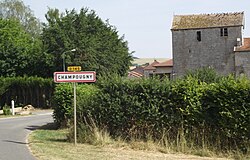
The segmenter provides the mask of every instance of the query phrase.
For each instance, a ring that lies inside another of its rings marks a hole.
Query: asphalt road
[[[35,115],[23,117],[11,118],[1,118],[0,121],[0,160],[35,160],[35,157],[33,157],[29,150],[28,146],[27,137],[30,132],[45,124],[53,122],[52,113],[47,111],[48,112],[39,112]]]

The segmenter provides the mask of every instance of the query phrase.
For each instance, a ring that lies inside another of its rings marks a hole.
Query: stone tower
[[[175,15],[173,19],[171,31],[172,31],[173,67],[173,71],[174,75],[179,76],[184,75],[187,70],[191,70],[203,67],[211,67],[215,69],[219,74],[226,75],[231,73],[235,73],[235,64],[234,47],[237,46],[237,42],[242,40],[242,31],[244,27],[244,12],[238,12],[236,13],[206,14],[194,15]]]

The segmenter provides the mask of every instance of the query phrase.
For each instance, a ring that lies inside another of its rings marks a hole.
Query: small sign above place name
[[[95,82],[96,80],[96,72],[92,71],[86,71],[82,72],[54,72],[54,82],[60,83],[61,82],[83,82],[81,83],[88,82]]]
[[[69,71],[81,71],[81,66],[68,66],[67,69]]]

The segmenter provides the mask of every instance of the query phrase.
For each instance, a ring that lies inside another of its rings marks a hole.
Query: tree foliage
[[[32,37],[38,37],[41,32],[41,24],[39,20],[34,16],[33,12],[29,7],[24,5],[24,3],[20,0],[1,0],[0,3],[0,17],[6,19],[14,19],[20,22],[20,23],[26,32],[32,35]]]
[[[14,76],[35,75],[45,77],[46,75],[46,70],[49,63],[49,56],[42,52],[42,47],[41,49],[42,42],[38,39],[33,37],[25,31],[19,21],[12,19],[4,19],[0,18],[0,76]]]
[[[184,76],[185,79],[188,79],[190,77],[195,77],[200,82],[212,83],[215,82],[219,81],[221,78],[221,76],[217,74],[215,70],[213,68],[207,67],[202,67],[204,68],[200,68],[193,70],[191,70],[187,71],[187,72]]]
[[[115,28],[107,22],[103,22],[96,14],[94,11],[89,11],[88,9],[82,8],[78,14],[75,10],[67,11],[64,13],[60,13],[58,9],[49,9],[46,15],[46,18],[48,22],[44,28],[42,37],[46,51],[53,56],[53,66],[54,66],[51,70],[52,72],[57,71],[61,71],[63,65],[62,59],[65,53],[66,66],[71,65],[80,65],[85,70],[95,70],[99,74],[104,74],[114,72],[120,75],[124,75],[127,71],[130,64],[131,56],[126,41],[124,41],[124,37],[119,37],[118,32]],[[76,49],[76,52],[69,52],[72,48]]]

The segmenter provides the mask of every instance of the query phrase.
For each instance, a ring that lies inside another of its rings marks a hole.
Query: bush
[[[80,126],[89,124],[91,117],[98,128],[104,128],[114,137],[121,136],[130,139],[136,138],[146,140],[149,134],[154,140],[163,139],[164,135],[169,141],[169,143],[174,144],[183,151],[188,147],[214,148],[216,150],[240,150],[244,153],[249,153],[250,125],[250,81],[245,78],[235,79],[231,76],[218,79],[214,82],[210,82],[202,81],[198,78],[191,75],[175,81],[161,80],[156,78],[144,79],[130,80],[115,76],[106,77],[98,79],[96,86],[92,85],[79,85],[78,93],[79,95],[77,118]]]
[[[202,98],[204,110],[205,123],[210,129],[214,135],[220,133],[220,140],[221,142],[220,147],[223,147],[225,149],[229,146],[233,148],[239,147],[242,151],[246,152],[247,148],[245,148],[249,145],[250,135],[250,81],[244,77],[236,80],[231,76],[221,79],[217,84],[210,84],[204,95]],[[210,139],[213,141],[214,137]]]
[[[52,98],[52,105],[54,110],[53,115],[55,122],[62,126],[66,126],[71,118],[73,117],[73,96],[73,89],[72,84],[66,83],[63,83],[56,85],[54,94]]]
[[[85,117],[91,116],[100,127],[103,128],[107,127],[108,131],[110,131],[112,135],[121,135],[125,136],[133,134],[135,136],[145,137],[148,132],[153,129],[157,131],[167,122],[163,119],[167,117],[160,114],[167,111],[168,107],[168,103],[165,103],[169,101],[168,96],[169,95],[170,83],[168,80],[162,81],[156,78],[151,79],[133,80],[125,80],[121,77],[113,76],[113,78],[109,77],[99,79],[97,85],[100,90],[97,95],[93,97],[95,102],[96,103],[91,104],[87,104],[92,110],[84,110],[83,108],[81,115]],[[80,107],[85,108],[86,104]]]
[[[202,68],[201,68],[194,70],[187,71],[186,76],[185,74],[184,79],[189,78],[187,77],[192,77],[196,79],[201,82],[212,83],[216,82],[220,80],[221,76],[218,75],[214,69],[208,67],[204,67]]]
[[[61,127],[69,125],[71,119],[73,119],[73,113],[74,109],[73,104],[73,85],[69,83],[64,83],[56,85],[54,94],[52,98],[52,102],[54,111],[53,115],[55,120]],[[84,120],[83,118],[82,111],[83,109],[86,113],[90,113],[92,109],[93,110],[94,110],[93,106],[95,106],[96,102],[94,98],[98,91],[96,87],[92,85],[83,84],[79,84],[76,89],[77,97],[77,117],[78,121]]]
[[[3,107],[3,114],[6,115],[11,115],[10,107],[6,105]]]

